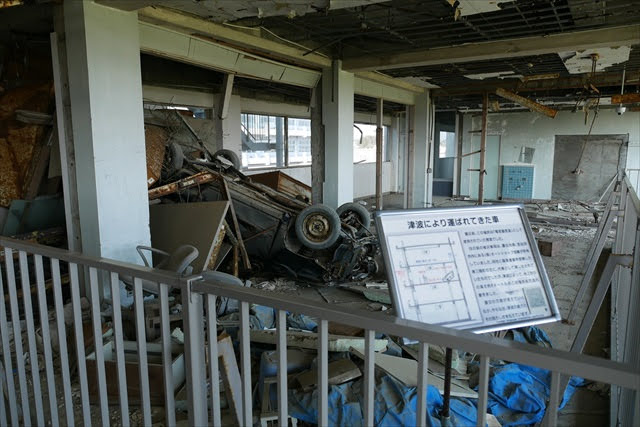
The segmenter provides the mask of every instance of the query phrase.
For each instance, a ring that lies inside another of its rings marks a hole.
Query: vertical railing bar
[[[147,357],[146,338],[144,315],[144,307],[142,281],[140,278],[134,278],[134,304],[135,316],[136,334],[138,353],[141,401],[141,407],[143,414],[143,425],[152,425],[151,418],[150,395]]]
[[[364,357],[365,362],[364,377],[364,425],[369,426],[374,425],[374,396],[375,374],[375,354],[374,350],[375,336],[375,331],[371,330],[365,330]]]
[[[36,276],[38,302],[44,351],[45,364],[48,392],[48,397],[50,412],[49,418],[53,426],[59,425],[57,401],[55,383],[55,375],[53,367],[53,359],[52,355],[50,331],[48,315],[46,293],[44,278],[43,262],[42,255],[34,254],[34,261]]]
[[[319,386],[318,391],[318,425],[324,427],[328,425],[328,321],[324,319],[320,319],[318,323],[318,359],[317,363],[318,367],[318,382]]]
[[[70,378],[69,365],[69,359],[67,347],[66,329],[63,304],[63,300],[61,288],[61,281],[59,260],[51,257],[51,271],[53,282],[53,289],[55,310],[55,314],[58,336],[60,359],[63,387],[65,411],[66,416],[65,421],[65,425],[74,425],[74,407],[72,399]]]
[[[70,279],[73,314],[73,322],[74,326],[77,361],[78,376],[80,385],[82,407],[82,411],[84,423],[86,425],[91,423],[91,414],[90,410],[89,399],[84,341],[80,293],[80,286],[78,276],[78,264],[69,262],[69,273]]]
[[[159,286],[160,310],[162,349],[165,396],[165,416],[167,425],[172,426],[176,424],[175,415],[175,406],[174,389],[172,367],[173,358],[172,353],[172,344],[170,330],[168,284],[160,283]]]
[[[121,312],[120,287],[119,274],[116,272],[110,272],[110,280],[112,303],[112,319],[114,335],[114,341],[118,380],[119,400],[121,415],[121,426],[126,427],[130,426],[126,373],[126,369],[124,351],[124,345],[123,330]]]
[[[4,394],[5,372],[2,364],[0,364],[0,425],[8,426],[6,409],[5,404]],[[7,395],[8,397],[8,392]]]
[[[102,327],[102,320],[100,306],[100,294],[97,269],[94,267],[89,267],[90,287],[90,296],[94,341],[94,348],[96,367],[98,382],[98,395],[100,403],[100,407],[102,422],[103,426],[108,426],[110,421],[109,414],[108,400],[104,359],[104,355]]]
[[[23,417],[23,425],[31,425],[31,415],[29,405],[29,395],[27,387],[24,358],[24,354],[22,344],[22,336],[20,322],[19,310],[17,296],[17,292],[13,262],[13,252],[11,248],[5,248],[5,257],[7,281],[7,286],[9,294],[12,325],[18,375]]]
[[[486,423],[487,408],[488,402],[489,371],[489,362],[490,360],[488,356],[480,356],[478,395],[477,418],[477,427],[485,427]]]
[[[29,357],[31,369],[33,395],[36,411],[36,419],[38,425],[44,425],[44,413],[38,362],[38,352],[35,339],[35,327],[33,313],[31,287],[29,275],[27,253],[24,251],[19,251],[19,258],[20,272],[23,295],[23,305],[26,324],[29,353]]]
[[[278,424],[281,426],[288,426],[288,384],[287,339],[287,330],[286,311],[282,310],[277,310],[277,320],[276,324],[277,330],[277,347],[278,359],[277,382],[278,414]]]
[[[428,371],[429,347],[427,343],[419,343],[418,360],[418,373],[417,371],[418,379],[418,401],[416,418],[416,422],[418,426],[422,427],[426,426],[427,414],[427,398],[428,376]]]
[[[561,386],[560,382],[561,378],[560,372],[556,371],[551,371],[551,379],[549,401],[546,412],[547,426],[551,427],[557,425],[557,418],[558,408],[560,404],[560,390]]]
[[[7,392],[12,425],[17,426],[19,423],[17,408],[17,396],[15,396],[15,387],[9,340],[9,334],[4,295],[4,288],[2,276],[2,270],[0,267],[0,294],[3,298],[0,302],[0,328],[2,344],[2,349],[4,364],[4,371],[6,374]]]
[[[210,392],[212,426],[221,426],[220,394],[218,358],[219,358],[217,339],[216,301],[216,295],[207,294],[207,321],[209,364]]]
[[[251,365],[250,342],[250,330],[249,307],[249,303],[241,300],[240,304],[241,314],[240,319],[241,339],[240,343],[241,353],[242,394],[242,399],[243,419],[244,425],[248,426],[253,424],[252,415],[252,396]]]

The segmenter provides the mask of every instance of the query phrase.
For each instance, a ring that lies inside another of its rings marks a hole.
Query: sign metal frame
[[[561,317],[545,267],[523,206],[519,204],[505,204],[503,205],[463,206],[440,208],[394,210],[376,211],[375,216],[375,222],[386,268],[393,305],[398,317],[405,318],[404,307],[399,297],[399,285],[389,251],[384,222],[386,218],[402,216],[409,220],[418,215],[423,218],[431,216],[449,213],[457,214],[481,210],[490,215],[493,212],[503,213],[516,209],[526,236],[531,254],[535,264],[550,312],[548,316],[522,319],[509,322],[485,323],[479,326],[459,326],[440,323],[441,326],[478,333],[482,333],[522,327],[559,321]],[[470,279],[475,292],[474,279]],[[477,295],[473,297],[477,302]],[[428,238],[428,233],[423,234]],[[467,265],[467,271],[471,268]],[[481,226],[486,229],[486,225]]]

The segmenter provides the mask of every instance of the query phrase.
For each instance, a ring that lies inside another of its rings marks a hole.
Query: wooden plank
[[[220,230],[230,203],[226,201],[185,203],[177,204],[163,204],[150,206],[150,223],[152,247],[171,253],[181,246],[187,244],[192,245],[198,249],[199,254],[192,264],[194,274],[205,270],[213,253],[216,237]]]
[[[640,103],[640,93],[628,93],[626,94],[612,95],[611,100],[611,104],[621,104]]]
[[[516,94],[508,90],[501,88],[496,89],[496,94],[506,99],[510,100],[531,110],[545,115],[551,118],[555,118],[557,114],[557,110],[526,98]]]
[[[221,185],[221,190],[222,194],[228,201],[233,222],[235,230],[235,236],[238,242],[237,246],[242,254],[244,263],[246,269],[251,269],[251,265],[246,248],[243,241],[239,224],[229,189],[225,177],[219,174],[219,178]]]
[[[350,348],[355,348],[364,351],[364,338],[329,334],[329,351],[334,352],[338,352],[349,351]],[[312,349],[318,349],[318,333],[291,331],[287,331],[287,348],[294,347]],[[271,344],[275,345],[277,341],[276,331],[272,330],[250,330],[251,341],[267,344]],[[376,339],[374,345],[375,351],[382,351],[386,349],[388,343],[388,339]]]
[[[217,175],[206,172],[200,172],[200,173],[184,178],[178,181],[155,188],[148,191],[148,196],[150,200],[165,196],[189,188],[211,182],[217,179]]]
[[[407,386],[415,388],[418,384],[418,362],[414,360],[380,353],[375,353],[375,363],[378,368]],[[452,380],[451,385],[451,396],[474,398],[478,397],[477,393],[468,387],[468,382],[461,380]],[[444,389],[444,381],[443,376],[437,375],[430,372],[428,378],[428,384],[437,387],[441,393]],[[351,354],[364,360],[364,354],[356,349],[350,349]]]
[[[360,377],[362,374],[357,365],[349,359],[339,359],[328,364],[328,373],[329,371],[328,382],[329,385],[338,385]],[[314,369],[303,372],[296,376],[296,380],[302,389],[306,391],[314,388],[317,386],[318,374],[317,369]]]
[[[219,366],[222,375],[227,402],[239,425],[243,425],[242,412],[242,381],[236,359],[232,341],[228,335],[223,334],[218,337]]]

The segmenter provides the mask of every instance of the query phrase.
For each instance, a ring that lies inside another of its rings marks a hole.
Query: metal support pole
[[[376,104],[376,126],[377,124],[376,133],[376,210],[383,210],[383,189],[382,187],[383,183],[382,179],[383,175],[382,169],[383,157],[383,136],[384,132],[383,125],[383,99],[378,97]]]
[[[482,205],[484,201],[484,186],[485,164],[486,144],[487,134],[488,112],[488,95],[486,92],[483,94],[482,115],[481,144],[480,151],[479,176],[478,181],[478,205]]]
[[[446,348],[445,359],[445,365],[444,392],[443,399],[444,397],[443,407],[441,415],[441,426],[446,427],[451,426],[450,415],[450,403],[451,381],[452,357],[452,348]]]

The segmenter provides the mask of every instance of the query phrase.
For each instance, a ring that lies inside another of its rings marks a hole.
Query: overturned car
[[[251,260],[252,269],[261,272],[270,271],[302,280],[314,282],[335,283],[364,280],[379,273],[380,252],[377,238],[370,229],[370,215],[365,207],[357,203],[346,203],[335,210],[323,204],[310,204],[307,197],[279,191],[255,180],[239,171],[239,158],[230,150],[221,150],[211,155],[198,151],[188,153],[179,144],[171,143],[168,148],[161,181],[166,184],[149,190],[149,196],[153,203],[182,203],[206,201],[231,200],[240,230],[242,241]]]

